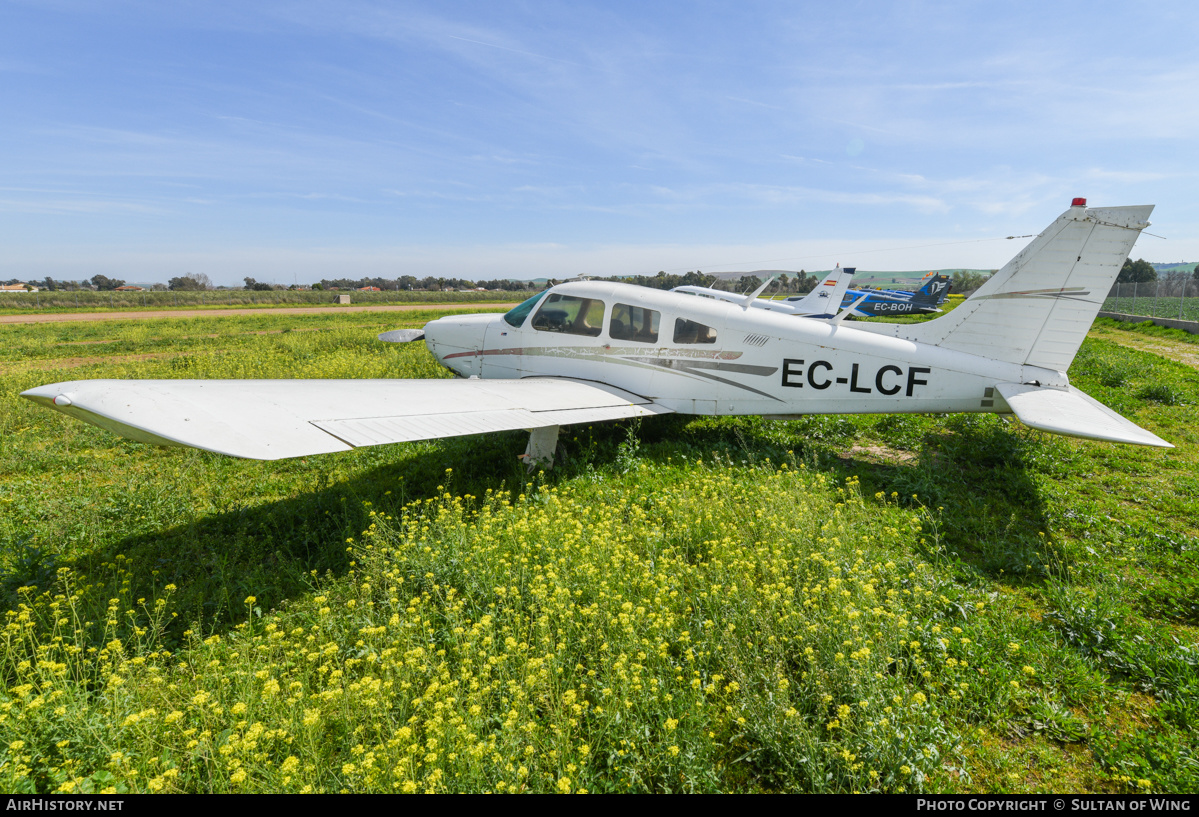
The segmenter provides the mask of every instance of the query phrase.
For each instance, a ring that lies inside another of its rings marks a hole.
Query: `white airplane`
[[[1078,200],[971,297],[947,315],[919,324],[855,323],[809,320],[735,303],[617,283],[575,282],[555,286],[503,314],[442,317],[418,329],[383,334],[383,340],[425,340],[434,357],[461,377],[453,380],[94,380],[45,385],[22,393],[27,398],[141,442],[187,446],[252,459],[277,459],[348,450],[362,446],[517,429],[532,431],[525,457],[532,462],[552,463],[560,426],[666,413],[787,417],[810,414],[969,412],[1013,414],[1028,426],[1058,434],[1161,447],[1173,447],[1071,386],[1066,372],[1153,207],[1143,206],[1090,209]]]
[[[819,285],[805,295],[779,300],[762,299],[758,297],[778,275],[772,276],[750,295],[737,294],[715,289],[688,285],[674,288],[671,292],[681,292],[753,307],[792,315],[817,319],[831,319],[836,316],[856,269],[851,267],[842,269],[838,265],[837,269],[831,271]]]

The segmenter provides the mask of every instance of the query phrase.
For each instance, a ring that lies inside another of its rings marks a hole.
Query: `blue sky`
[[[1040,2],[869,3],[543,2],[92,2],[0,2],[0,278],[84,278],[96,274],[158,282],[193,270],[228,285],[248,276],[287,284],[331,277],[448,275],[475,279],[772,268],[828,269],[835,262],[873,270],[999,266],[1026,242],[1001,237],[1038,232],[1080,195],[1094,205],[1155,203],[1154,225],[1132,253],[1153,261],[1199,260],[1199,14],[1191,3]]]

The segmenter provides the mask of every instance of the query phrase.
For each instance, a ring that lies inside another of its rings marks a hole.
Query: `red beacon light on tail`
[[[1076,207],[1080,206],[1085,207],[1087,203],[1086,198],[1078,197],[1073,198],[1071,206]]]

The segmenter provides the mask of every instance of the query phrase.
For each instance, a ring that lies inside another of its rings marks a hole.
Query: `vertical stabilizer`
[[[921,325],[865,324],[862,329],[1013,363],[1037,366],[1066,372],[1142,229],[1146,228],[1153,205],[1088,209],[1080,198],[1075,205],[1060,216],[974,294],[949,314]]]
[[[839,266],[826,275],[822,281],[810,292],[801,298],[789,299],[785,304],[794,314],[802,316],[824,316],[831,317],[838,312],[845,294],[856,271],[855,267],[840,268]]]
[[[912,303],[931,308],[939,307],[947,299],[951,285],[951,279],[948,275],[934,274],[911,296]]]

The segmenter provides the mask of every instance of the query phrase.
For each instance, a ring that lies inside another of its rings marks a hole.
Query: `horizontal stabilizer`
[[[1023,384],[1006,383],[997,385],[997,390],[1020,421],[1030,427],[1054,433],[1091,439],[1169,448],[1175,447],[1147,430],[1141,428],[1079,390],[1069,386],[1067,390]]]
[[[22,393],[24,397],[129,438],[153,444],[186,446],[244,458],[271,460],[348,450],[361,446],[636,417],[669,412],[651,401],[603,384],[556,378],[531,378],[519,380],[204,380],[78,381],[42,386]]]

